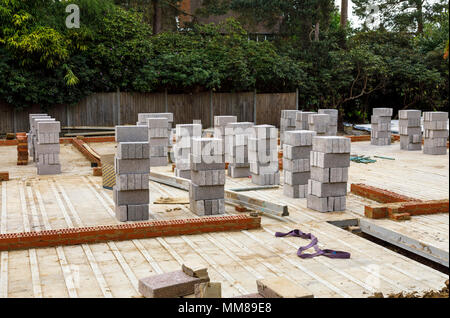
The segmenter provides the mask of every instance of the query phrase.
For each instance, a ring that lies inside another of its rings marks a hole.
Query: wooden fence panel
[[[256,103],[257,121],[256,119],[257,124],[269,124],[274,126],[279,127],[280,124],[281,110],[290,109],[296,109],[296,93],[281,93],[279,94],[257,94]]]

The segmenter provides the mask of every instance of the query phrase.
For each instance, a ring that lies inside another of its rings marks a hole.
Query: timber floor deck
[[[184,261],[200,261],[208,266],[211,280],[222,282],[223,298],[256,292],[256,279],[274,276],[284,276],[310,289],[316,297],[366,297],[376,292],[389,293],[441,289],[448,275],[444,274],[328,223],[332,221],[359,218],[394,232],[417,240],[447,253],[448,262],[449,222],[448,214],[414,217],[411,221],[367,220],[362,214],[364,204],[370,201],[354,195],[348,194],[347,211],[336,213],[321,213],[306,209],[306,199],[291,199],[283,196],[280,189],[244,192],[248,195],[288,205],[290,214],[284,222],[263,216],[261,229],[256,230],[172,237],[1,252],[0,261],[0,297],[141,297],[137,289],[138,279],[155,274],[178,270]],[[9,171],[11,180],[0,184],[0,232],[5,233],[86,226],[118,224],[113,215],[112,192],[101,187],[101,178],[92,176],[90,165],[79,152],[70,145],[63,145],[61,149],[62,174],[58,176],[36,176],[36,168],[31,164],[27,166],[16,166],[16,147],[0,147],[1,170]],[[398,150],[398,143],[385,147],[370,146],[367,142],[352,143],[352,153],[395,157],[395,161],[380,159],[374,164],[351,163],[349,183],[361,182],[422,199],[448,199],[449,172],[448,156],[429,156],[419,152],[405,152]],[[353,254],[349,260],[336,260],[320,257],[304,260],[295,256],[298,246],[309,244],[306,240],[295,238],[274,238],[274,232],[295,229],[313,233],[318,238],[320,247],[347,251]],[[151,214],[156,219],[196,218],[190,211],[188,205],[151,205]],[[187,197],[187,192],[150,181],[151,201],[164,196]],[[251,186],[250,179],[227,179],[226,188]],[[115,143],[91,144],[98,153],[112,152]],[[169,166],[154,170],[171,175]],[[237,214],[232,206],[227,206],[227,214]]]

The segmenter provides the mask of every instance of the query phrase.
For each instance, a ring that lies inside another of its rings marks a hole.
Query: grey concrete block
[[[406,119],[421,119],[421,111],[419,110],[399,110],[398,116],[399,114],[399,120]]]
[[[266,163],[256,162],[250,162],[250,166],[249,169],[251,173],[258,174],[271,174],[275,173],[279,171],[279,165],[278,161],[270,161]]]
[[[277,173],[265,174],[251,174],[252,183],[263,186],[264,185],[279,185],[280,183],[280,176],[279,172],[275,172]]]
[[[60,145],[59,143],[47,144],[40,144],[36,143],[34,146],[34,149],[35,153],[39,154],[40,153],[60,153]]]
[[[176,177],[187,179],[191,179],[191,170],[182,170],[175,168],[174,172]]]
[[[115,158],[115,170],[116,174],[122,174],[143,173],[148,173],[150,168],[150,159],[132,159],[134,160],[121,159]]]
[[[449,132],[446,128],[445,130],[425,130],[424,133],[424,138],[428,139],[441,138],[448,138],[449,136]]]
[[[345,137],[327,136],[319,136],[313,138],[312,146],[312,150],[314,151],[326,153],[350,153],[351,149],[351,140]]]
[[[116,177],[116,186],[119,191],[136,190],[145,190],[149,188],[149,173],[137,173],[135,174],[117,174]]]
[[[337,124],[338,116],[338,110],[336,109],[319,109],[318,112],[318,114],[326,114],[330,116],[330,124],[335,123]]]
[[[219,156],[217,155],[224,156],[224,149],[223,147],[224,143],[222,139],[216,138],[203,138],[193,137],[192,140],[192,154],[195,156],[207,157],[210,156]]]
[[[146,119],[147,125],[150,131],[151,130],[157,128],[162,128],[167,131],[167,129],[169,126],[169,122],[167,118],[151,118],[151,117]]]
[[[292,146],[311,146],[313,141],[313,139],[316,135],[316,131],[302,130],[295,130],[291,131],[288,131],[284,132],[284,143],[285,143]]]
[[[168,147],[166,146],[150,146],[150,150],[149,153],[150,157],[166,157],[167,159],[168,153]]]
[[[215,186],[199,186],[195,184],[191,183],[190,186],[190,198],[191,198],[196,201],[201,200],[223,199],[224,199],[224,187],[223,185]]]
[[[311,175],[311,179],[319,182],[326,183],[334,183],[347,182],[348,180],[348,168],[327,168],[311,167],[311,172],[310,170]]]
[[[201,137],[202,133],[202,126],[198,124],[178,124],[180,125],[176,125],[176,130],[177,142],[180,137]]]
[[[444,121],[424,121],[424,122],[423,126],[426,131],[428,129],[433,130],[447,130],[448,125],[446,120],[442,120]]]
[[[37,163],[37,174],[40,175],[52,175],[61,174],[61,166],[60,164],[56,164],[50,165]]]
[[[128,205],[128,221],[144,221],[149,219],[149,205],[147,204],[142,204],[140,205]]]
[[[310,173],[309,171],[305,172],[292,172],[285,170],[283,170],[284,178],[284,184],[295,185],[303,184],[301,185],[307,184],[309,179],[310,179]]]
[[[292,159],[294,160],[283,158],[283,169],[288,171],[295,172],[306,172],[310,171],[310,159]]]
[[[192,183],[193,183],[199,186],[209,186],[224,185],[225,183],[225,170],[221,169],[219,170],[211,170],[195,171],[191,171],[191,177]]]
[[[115,132],[116,142],[147,142],[148,140],[148,131],[147,127],[141,126],[116,126],[115,128]]]
[[[58,144],[59,142],[59,133],[38,133],[37,135],[36,142],[39,144]]]
[[[148,138],[148,143],[153,147],[168,147],[170,144],[169,139],[167,138]]]
[[[249,137],[248,140],[248,150],[251,151],[262,151],[266,153],[275,152],[276,152],[278,147],[277,142],[277,138],[267,139],[259,139],[251,137]]]
[[[277,139],[278,137],[278,130],[275,126],[271,125],[254,125],[253,128],[251,136],[252,138],[261,139]]]
[[[421,118],[419,117],[420,118],[415,118],[399,119],[399,127],[416,127],[420,128],[421,126]]]
[[[122,205],[120,206],[115,206],[115,215],[117,220],[121,222],[125,222],[128,221],[128,210],[126,205]]]
[[[229,165],[228,168],[228,176],[230,176],[232,178],[247,178],[251,175],[249,167],[235,167],[231,165]]]
[[[382,146],[386,146],[391,144],[391,138],[371,138],[371,145]]]
[[[59,121],[55,121],[51,122],[37,122],[37,127],[38,133],[59,133],[61,130],[61,126]]]
[[[237,116],[214,116],[214,126],[226,126],[227,124],[237,122]]]
[[[123,191],[119,191],[115,186],[113,189],[113,199],[116,205],[117,206],[134,204],[133,205],[149,204],[149,190],[143,190]]]
[[[314,210],[321,212],[322,212],[345,211],[346,207],[346,198],[345,196],[337,197],[331,197],[323,198],[317,197],[313,195],[307,195],[307,207]]]
[[[311,151],[310,158],[311,166],[323,168],[337,168],[337,167],[341,168],[350,167],[350,153],[341,153],[333,154],[325,153],[321,152]]]
[[[373,115],[380,116],[387,116],[391,117],[393,113],[393,109],[391,108],[373,108]]]
[[[371,124],[379,124],[377,125],[384,124],[390,124],[391,122],[391,118],[390,116],[372,115],[371,118]],[[386,130],[384,129],[379,129],[382,130]]]
[[[287,159],[309,159],[310,157],[310,153],[312,149],[312,146],[296,146],[296,147],[285,144],[283,146],[283,157]]]
[[[190,169],[195,171],[208,170],[214,170],[225,169],[225,164],[224,160],[217,162],[208,163],[202,162],[198,162],[198,158],[194,160],[194,157],[191,153],[190,158]]]
[[[340,183],[324,183],[310,179],[309,181],[308,179],[308,194],[310,194],[319,197],[330,197],[345,196],[347,193],[347,183],[344,182]]]
[[[150,167],[164,167],[168,165],[168,157],[166,156],[162,156],[164,157],[150,157]]]
[[[329,126],[330,116],[326,114],[313,114],[308,117],[309,130],[315,131],[318,134],[323,134],[327,132],[328,124]]]
[[[288,197],[293,198],[306,198],[308,186],[306,184],[304,185],[294,185],[284,184],[283,187],[283,194]]]
[[[425,144],[423,148],[423,152],[424,154],[435,155],[446,155],[447,153],[447,147],[439,147],[425,146]]]
[[[120,142],[117,146],[117,158],[120,159],[146,159],[150,156],[148,156],[149,152],[149,146],[148,142]]]
[[[448,112],[425,112],[423,113],[424,121],[447,121],[448,119]]]

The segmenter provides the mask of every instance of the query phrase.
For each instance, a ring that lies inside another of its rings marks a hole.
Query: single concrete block
[[[114,186],[113,193],[113,199],[116,205],[116,206],[125,205],[129,205],[131,204],[136,205],[149,204],[149,190],[142,190],[124,191],[120,191],[115,187]]]
[[[293,198],[306,198],[308,190],[308,186],[307,184],[291,185],[285,183],[283,186],[283,194],[288,197]]]
[[[309,179],[310,179],[310,173],[309,171],[305,172],[293,172],[285,170],[283,170],[284,178],[284,183],[286,184],[293,185],[297,185],[301,184],[302,185],[307,184]]]
[[[201,137],[202,133],[202,126],[198,124],[178,124],[180,125],[176,125],[176,130],[177,142],[180,137]]]
[[[61,132],[61,128],[60,123],[59,121],[45,122],[40,121],[42,122],[37,122],[37,127],[38,133],[57,133]]]
[[[312,149],[312,146],[292,146],[285,144],[283,146],[283,158],[290,159],[310,159],[310,153]]]
[[[278,137],[278,130],[275,126],[271,125],[254,125],[252,131],[251,136],[252,138],[261,139],[277,139]]]
[[[227,124],[237,122],[237,116],[214,116],[214,126],[226,126]]]
[[[297,172],[306,172],[310,171],[310,159],[287,159],[283,158],[283,169],[294,173]]]
[[[279,185],[280,183],[280,176],[279,172],[275,172],[277,173],[263,174],[251,174],[252,182],[252,183],[263,186],[264,185]]]
[[[121,222],[125,222],[128,221],[128,212],[126,204],[121,206],[115,206],[115,215],[117,220]]]
[[[121,159],[115,158],[115,170],[116,174],[123,174],[144,173],[148,173],[150,168],[150,159],[133,159],[129,160],[125,159]]]
[[[448,119],[448,112],[424,112],[423,114],[424,120],[425,122],[434,121],[447,121]]]
[[[373,108],[373,115],[380,116],[387,116],[391,117],[393,113],[393,109],[391,108]]]
[[[308,290],[302,286],[287,279],[286,278],[277,276],[278,277],[257,280],[257,286],[259,294],[266,298],[314,298],[313,294]]]
[[[224,187],[223,185],[215,186],[199,186],[195,184],[191,183],[190,184],[190,198],[191,198],[196,201],[203,200],[223,199],[224,197]]]
[[[61,174],[61,166],[60,164],[56,164],[50,165],[37,163],[37,174],[40,175],[52,175]]]
[[[311,167],[312,166],[323,168],[333,168],[337,167],[341,168],[350,167],[350,153],[326,153],[314,151],[311,151],[310,156]]]
[[[142,279],[139,280],[139,291],[145,298],[171,298],[184,296],[194,294],[195,290],[195,285],[200,283],[209,282],[209,278],[198,278],[187,275],[182,270],[178,271],[161,274]]]
[[[310,179],[308,182],[308,194],[323,198],[326,197],[332,197],[345,196],[347,193],[347,183],[343,182],[344,183],[324,183]]]
[[[319,136],[313,138],[312,145],[312,150],[317,152],[328,153],[350,153],[351,149],[351,140],[345,137],[327,136]]]
[[[191,179],[191,170],[182,170],[175,168],[174,172],[176,177],[187,179]]]
[[[327,168],[311,167],[311,179],[319,182],[326,183],[330,183],[347,182],[348,180],[348,168]]]
[[[146,119],[147,125],[150,131],[151,130],[157,128],[162,128],[167,131],[167,129],[169,126],[169,122],[167,118],[151,118],[151,117]]]
[[[116,126],[115,128],[115,132],[116,142],[147,142],[148,140],[148,128],[143,126]]]
[[[168,165],[168,157],[166,156],[162,156],[164,157],[150,157],[150,167],[164,167]]]
[[[192,183],[193,183],[200,186],[207,186],[224,185],[225,183],[225,172],[224,168],[219,170],[214,170],[192,171],[191,173],[191,177]]]
[[[194,290],[195,298],[222,298],[221,286],[221,282],[210,283],[212,282],[209,282],[205,283],[195,284]]]
[[[399,120],[406,119],[419,119],[420,121],[421,115],[421,111],[419,110],[399,110]]]
[[[250,171],[249,167],[235,167],[231,165],[229,165],[228,168],[228,176],[230,176],[232,178],[248,178],[250,175]]]
[[[284,143],[285,143],[292,146],[311,146],[313,141],[313,139],[316,135],[316,131],[302,130],[295,130],[291,131],[286,131],[284,134],[285,138],[284,139]]]

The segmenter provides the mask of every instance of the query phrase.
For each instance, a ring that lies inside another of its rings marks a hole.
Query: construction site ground
[[[222,297],[230,297],[257,292],[256,279],[283,276],[306,287],[317,297],[367,297],[376,293],[391,294],[440,290],[449,276],[347,231],[328,222],[357,219],[363,220],[367,226],[383,230],[387,237],[391,235],[422,245],[425,254],[430,251],[448,263],[449,237],[449,214],[414,216],[409,221],[375,220],[364,218],[364,206],[373,202],[349,192],[346,212],[320,213],[306,208],[306,199],[293,199],[283,196],[281,188],[245,192],[246,195],[276,203],[288,205],[290,215],[280,220],[263,216],[261,229],[254,230],[168,237],[0,252],[0,297],[142,297],[138,291],[138,279],[151,275],[178,270],[184,262],[195,261],[207,265],[211,281],[222,282]],[[36,176],[36,167],[31,163],[27,166],[16,166],[17,148],[13,146],[0,146],[1,170],[10,172],[10,181],[0,183],[0,233],[9,233],[88,226],[120,224],[115,218],[112,191],[102,188],[102,177],[93,177],[90,163],[70,144],[61,144],[62,175],[53,176]],[[352,146],[352,154],[390,157],[396,160],[380,159],[371,164],[351,163],[348,186],[352,183],[363,183],[424,200],[449,199],[449,157],[425,155],[421,152],[400,151],[398,142],[384,147],[371,146],[369,142],[354,142]],[[331,259],[324,257],[301,259],[295,254],[299,246],[307,245],[309,241],[294,237],[276,238],[274,232],[287,232],[294,229],[313,233],[319,240],[319,247],[351,252],[351,259]],[[189,210],[189,204],[173,205],[150,204],[151,216],[155,219],[180,219],[198,217]],[[188,192],[150,181],[151,202],[161,197],[188,198]],[[251,179],[226,179],[226,189],[252,187]],[[101,154],[114,153],[115,143],[92,143],[91,147]],[[171,166],[151,170],[173,176]],[[226,214],[239,214],[232,205],[226,205]]]

